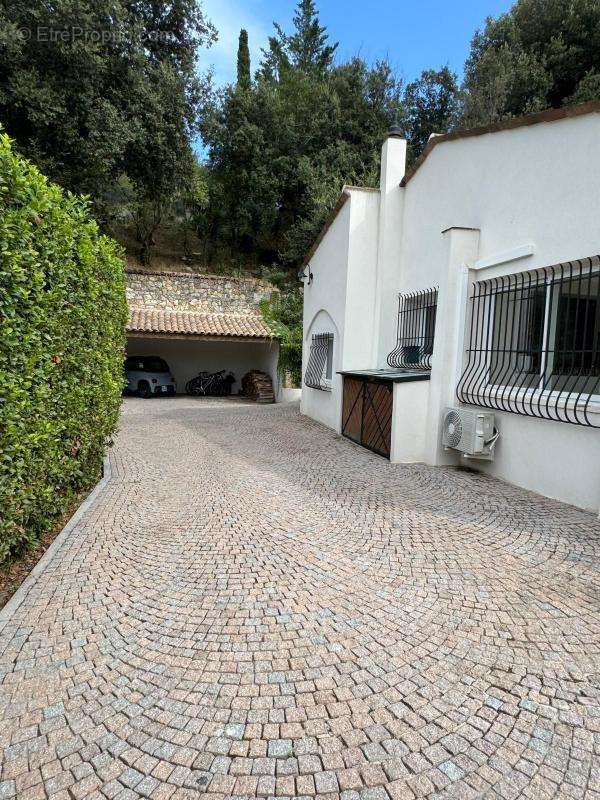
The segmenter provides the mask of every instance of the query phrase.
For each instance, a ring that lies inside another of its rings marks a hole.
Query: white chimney
[[[382,194],[387,194],[394,189],[398,187],[405,173],[407,144],[406,140],[394,133],[390,133],[383,144],[381,154],[380,185],[380,190]]]

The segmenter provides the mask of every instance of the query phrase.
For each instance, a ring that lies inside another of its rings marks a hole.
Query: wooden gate
[[[392,413],[393,407],[393,384],[389,381],[380,381],[367,378],[344,376],[344,384],[342,414],[342,434],[366,448],[387,458],[390,458]]]

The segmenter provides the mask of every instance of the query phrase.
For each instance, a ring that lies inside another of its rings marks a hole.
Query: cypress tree
[[[250,69],[250,58],[248,42],[248,34],[245,29],[241,29],[239,36],[239,40],[237,58],[237,85],[243,89],[249,89],[251,84]]]

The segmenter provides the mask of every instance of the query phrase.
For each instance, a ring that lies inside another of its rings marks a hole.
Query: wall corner
[[[402,246],[405,189],[400,186],[406,167],[407,142],[398,136],[390,135],[383,144],[381,160],[380,192],[375,304],[374,317],[374,342],[371,366],[377,368],[385,367],[387,353],[390,351],[390,325],[395,321],[397,290],[400,280],[400,257]]]
[[[457,463],[456,453],[445,451],[441,445],[441,421],[443,409],[456,404],[456,387],[461,375],[464,356],[469,285],[469,266],[478,258],[480,229],[461,227],[452,227],[441,232],[444,242],[446,267],[442,275],[439,288],[434,349],[430,384],[426,446],[425,451],[426,463],[433,465],[452,464]]]

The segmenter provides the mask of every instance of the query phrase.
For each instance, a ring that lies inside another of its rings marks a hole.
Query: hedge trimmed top
[[[98,480],[105,448],[116,427],[123,380],[123,360],[127,314],[124,284],[124,268],[120,250],[112,240],[100,234],[96,223],[90,216],[86,200],[66,192],[46,179],[34,165],[12,151],[10,138],[0,132],[0,510],[0,561],[32,542],[70,505],[75,495]]]

